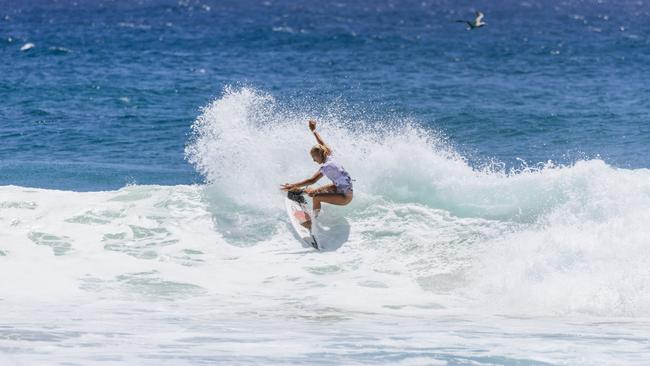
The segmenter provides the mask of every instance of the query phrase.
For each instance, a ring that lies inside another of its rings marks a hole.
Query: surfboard
[[[301,225],[301,224],[309,215],[310,210],[304,195],[296,192],[289,192],[285,198],[285,204],[288,216],[292,227],[301,239],[303,242],[317,250],[320,250],[316,239],[310,230]],[[312,225],[316,225],[315,224],[312,220]]]

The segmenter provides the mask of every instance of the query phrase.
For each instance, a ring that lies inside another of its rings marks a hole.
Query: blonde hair
[[[320,144],[316,144],[318,145],[313,146],[310,151],[310,154],[319,153],[323,159],[331,155],[332,151],[331,150],[328,146]]]

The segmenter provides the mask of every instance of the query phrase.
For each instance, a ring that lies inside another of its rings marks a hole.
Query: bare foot
[[[301,222],[301,226],[302,226],[310,230],[311,232],[311,228],[312,224],[311,219],[310,221],[306,221],[302,223]]]
[[[301,226],[302,226],[310,230],[311,230],[311,219],[309,214],[303,211],[295,211],[293,216],[297,219]]]

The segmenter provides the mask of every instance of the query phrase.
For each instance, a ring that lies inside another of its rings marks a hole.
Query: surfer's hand
[[[305,191],[305,192],[309,197],[313,197],[316,192],[317,194],[317,189],[306,188]]]
[[[293,189],[296,187],[292,184],[286,183],[281,185],[281,190],[288,191]]]
[[[316,128],[316,121],[314,120],[310,120],[308,121],[309,127],[309,129],[313,132]]]

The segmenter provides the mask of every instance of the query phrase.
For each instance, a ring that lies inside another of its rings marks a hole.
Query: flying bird
[[[467,30],[471,30],[473,29],[482,27],[488,23],[483,22],[484,15],[482,12],[478,11],[476,13],[476,17],[474,21],[464,20],[457,20],[456,22],[466,23],[468,26]]]

